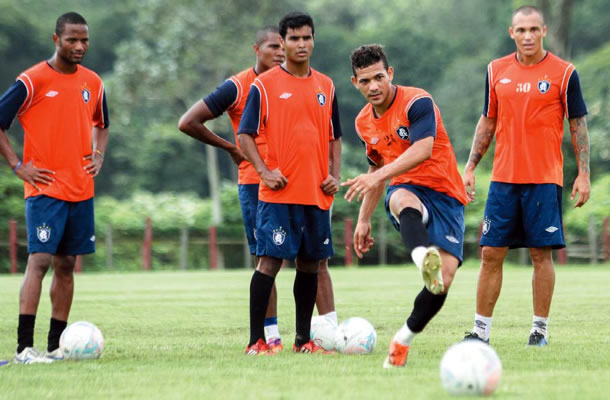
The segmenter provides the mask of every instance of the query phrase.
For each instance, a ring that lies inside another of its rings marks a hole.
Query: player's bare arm
[[[264,163],[257,148],[254,137],[247,134],[240,134],[239,139],[240,145],[247,160],[252,164],[259,175],[263,184],[273,190],[278,190],[284,188],[288,182],[288,180],[281,172],[278,168],[270,171]]]
[[[104,128],[94,127],[92,134],[94,148],[93,152],[89,155],[85,157],[86,160],[90,160],[90,163],[83,168],[94,177],[98,175],[102,167],[106,150],[109,134],[109,128]]]
[[[383,194],[385,187],[384,181],[382,184],[378,184],[374,189],[370,191],[365,195],[360,208],[358,220],[354,232],[354,249],[358,257],[362,258],[364,253],[368,252],[372,247],[374,243],[374,240],[372,236],[371,218],[377,205]],[[371,175],[380,168],[376,166],[369,166],[369,172],[365,175]],[[347,183],[352,180],[349,180],[344,183]]]
[[[41,191],[40,187],[36,184],[43,184],[48,185],[55,181],[52,176],[56,173],[51,170],[35,167],[31,161],[25,164],[21,163],[17,155],[12,147],[4,130],[0,129],[0,152],[11,168],[19,178],[35,187],[39,191]]]
[[[464,170],[462,179],[470,201],[475,200],[475,181],[474,170],[490,146],[495,134],[496,126],[496,119],[483,116],[482,115],[476,127],[472,146],[468,161]]]
[[[349,180],[343,183],[342,186],[350,186],[344,198],[350,202],[357,196],[360,202],[366,194],[387,180],[405,173],[406,172],[430,158],[434,142],[434,137],[430,136],[416,142],[397,158],[393,161],[376,170]]]
[[[195,139],[207,144],[223,149],[230,155],[234,163],[238,165],[245,160],[244,154],[237,146],[217,135],[205,126],[204,123],[215,118],[211,111],[203,100],[200,100],[191,107],[180,119],[178,125],[179,130]]]
[[[569,123],[572,142],[578,167],[578,175],[574,183],[571,195],[571,200],[573,200],[578,192],[578,198],[573,207],[580,207],[586,203],[590,196],[590,168],[589,164],[590,156],[590,150],[586,118],[583,116],[576,118],[569,119]]]
[[[342,142],[340,137],[330,142],[329,155],[329,167],[330,173],[328,177],[322,182],[321,187],[324,193],[328,195],[333,195],[337,193],[339,189],[340,183],[341,154],[341,150]]]

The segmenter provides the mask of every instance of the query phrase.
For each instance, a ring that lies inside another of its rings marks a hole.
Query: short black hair
[[[268,34],[273,33],[279,34],[279,28],[276,26],[267,26],[257,31],[255,37],[255,41],[256,45],[260,46],[261,45],[268,39]]]
[[[58,36],[62,35],[65,29],[65,24],[89,25],[83,16],[75,12],[67,12],[59,17],[56,22],[55,32]]]
[[[354,50],[351,55],[351,61],[353,74],[356,78],[356,69],[361,69],[372,65],[382,61],[385,69],[388,70],[389,66],[382,44],[370,44],[368,45],[362,45]]]
[[[295,30],[304,26],[310,26],[312,31],[312,35],[314,35],[315,31],[313,20],[311,16],[307,14],[300,12],[291,12],[283,17],[279,24],[279,33],[282,38],[285,39],[288,28]]]
[[[542,20],[542,21],[544,25],[544,15],[540,9],[532,5],[526,5],[518,8],[512,13],[511,22],[512,24],[512,20],[518,13],[522,13],[525,15],[529,15],[533,13],[535,13],[539,14]]]

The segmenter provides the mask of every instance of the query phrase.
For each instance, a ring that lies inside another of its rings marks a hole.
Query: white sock
[[[277,324],[272,324],[274,325],[269,325],[264,327],[264,329],[266,341],[268,343],[276,339],[280,339],[279,329]]]
[[[328,318],[334,322],[336,324],[338,324],[338,319],[336,311],[333,311],[326,314],[324,314],[321,316]]]
[[[536,316],[534,314],[533,320],[533,324],[530,333],[531,334],[537,331],[546,337],[547,336],[548,316],[547,318]]]
[[[414,339],[417,334],[411,331],[408,327],[406,323],[402,326],[402,327],[395,335],[393,339],[395,341],[396,341],[402,345],[405,345],[410,346]]]
[[[411,255],[412,258],[417,267],[421,270],[425,256],[427,251],[427,247],[423,246],[419,246],[412,250]]]
[[[490,332],[492,321],[492,317],[486,317],[475,313],[475,317],[474,326],[472,332],[477,334],[481,339],[485,340],[489,340]]]

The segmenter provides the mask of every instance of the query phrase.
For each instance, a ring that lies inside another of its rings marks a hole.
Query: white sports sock
[[[486,317],[475,313],[475,317],[474,326],[472,332],[477,334],[481,339],[485,340],[489,340],[490,332],[492,321],[492,317]]]
[[[336,324],[338,324],[338,319],[336,311],[333,311],[326,314],[324,314],[321,316],[328,318],[334,322]]]
[[[419,246],[412,250],[411,255],[412,258],[417,267],[421,270],[422,268],[424,259],[427,251],[427,247],[423,246]]]
[[[277,324],[273,324],[275,325],[269,325],[264,327],[265,336],[267,344],[273,340],[280,338],[280,336],[279,329]]]
[[[396,341],[402,345],[405,345],[410,346],[414,339],[417,334],[411,331],[408,327],[406,323],[402,326],[402,327],[395,335],[393,339],[395,341]]]
[[[530,333],[531,334],[537,331],[546,337],[547,336],[548,318],[536,316],[534,314],[533,320],[533,324]]]

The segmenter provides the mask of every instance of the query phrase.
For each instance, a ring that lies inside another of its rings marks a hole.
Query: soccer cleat
[[[22,352],[16,353],[13,359],[13,363],[20,364],[33,364],[37,363],[46,364],[53,362],[49,359],[48,359],[41,353],[33,347],[26,347]]]
[[[45,358],[49,359],[52,362],[64,360],[63,352],[62,352],[61,348],[58,348],[50,352],[48,350],[45,354]]]
[[[267,345],[271,351],[275,354],[280,353],[283,349],[283,345],[281,339],[282,338],[275,338],[268,342]]]
[[[466,334],[464,337],[463,341],[470,340],[477,340],[489,345],[489,339],[485,340],[480,337],[477,333],[473,332],[466,332]]]
[[[247,347],[245,353],[247,355],[273,355],[275,354],[265,342],[263,339],[259,339],[255,344],[248,346]]]
[[[390,344],[388,356],[384,362],[383,367],[386,368],[404,367],[407,361],[408,354],[410,347],[407,345],[402,345],[396,341],[392,340]]]
[[[544,335],[537,331],[533,331],[535,332],[531,333],[528,342],[527,346],[533,346],[542,347],[547,345],[548,344],[546,339]]]
[[[316,354],[335,354],[335,351],[326,351],[323,347],[319,346],[311,339],[310,341],[300,346],[293,344],[293,352],[297,353]]]
[[[431,246],[427,250],[423,261],[423,265],[421,269],[421,274],[427,289],[433,294],[437,295],[444,291],[444,285],[442,275],[442,263],[440,253],[436,248]]]

